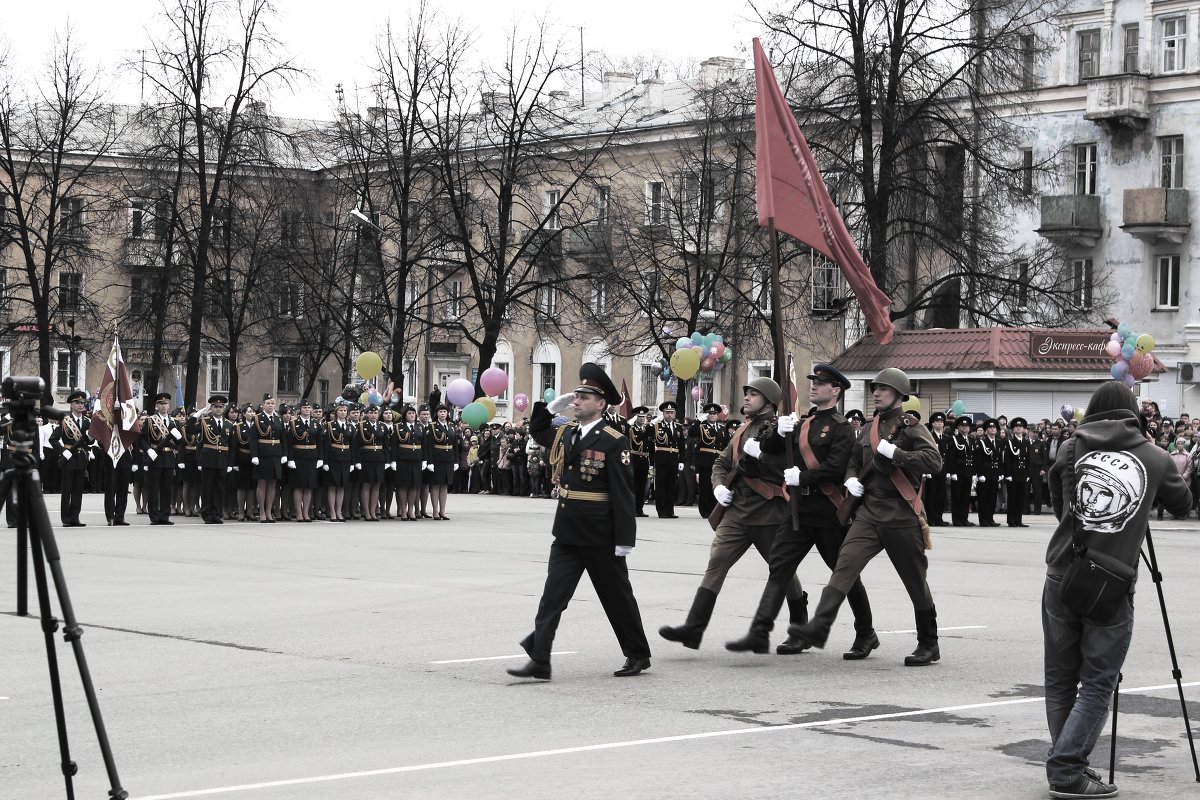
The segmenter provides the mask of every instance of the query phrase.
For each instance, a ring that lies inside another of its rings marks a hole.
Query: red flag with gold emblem
[[[117,336],[114,340],[101,382],[98,398],[91,419],[89,432],[105,451],[115,465],[124,454],[131,451],[141,431],[141,421],[138,407],[134,399],[128,374]]]

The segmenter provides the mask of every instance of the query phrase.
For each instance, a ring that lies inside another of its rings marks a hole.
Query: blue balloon
[[[1123,338],[1128,337],[1132,331],[1130,327],[1127,323],[1123,322],[1118,325],[1117,329],[1117,333]]]
[[[698,332],[692,332],[690,339],[691,344],[688,346],[699,346],[703,345],[703,335]]]
[[[1135,347],[1129,344],[1125,344],[1121,350],[1121,356],[1127,363],[1132,358],[1135,352]]]
[[[1123,380],[1128,371],[1129,367],[1128,362],[1122,360],[1116,362],[1111,366],[1110,371],[1111,377],[1116,380]]]
[[[692,342],[691,338],[687,337],[682,337],[677,340],[676,345],[677,350],[687,349],[692,346]]]

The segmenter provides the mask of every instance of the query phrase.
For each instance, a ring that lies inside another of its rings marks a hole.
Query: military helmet
[[[748,388],[759,392],[773,405],[778,406],[781,398],[781,389],[778,383],[771,379],[766,377],[757,377],[743,387],[743,391]]]
[[[897,368],[885,368],[879,372],[871,382],[871,386],[878,385],[888,386],[892,388],[900,394],[902,399],[906,399],[912,392],[910,380],[906,374],[901,370]]]

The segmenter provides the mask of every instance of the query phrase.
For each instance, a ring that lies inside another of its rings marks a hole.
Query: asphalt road
[[[57,531],[63,566],[122,784],[132,798],[236,798],[240,800],[416,798],[786,798],[861,797],[1046,798],[1042,759],[1048,743],[1041,700],[1040,591],[1051,516],[1032,517],[1028,529],[936,529],[928,576],[940,614],[942,661],[925,669],[901,665],[915,644],[911,605],[885,556],[864,573],[883,647],[862,663],[840,660],[853,635],[848,609],[837,620],[828,650],[788,657],[729,654],[721,644],[744,633],[765,579],[765,564],[751,551],[729,576],[701,651],[686,650],[655,635],[659,625],[681,623],[705,565],[711,532],[692,507],[675,520],[643,519],[629,566],[654,653],[652,669],[635,679],[610,677],[623,660],[590,585],[584,581],[560,628],[551,683],[515,682],[503,669],[524,662],[518,642],[530,629],[544,575],[553,501],[452,495],[449,521],[205,526],[187,519],[172,527],[104,527],[98,496],[86,497],[83,527]],[[1133,646],[1124,671],[1116,780],[1126,798],[1199,797],[1157,600],[1143,569]],[[5,529],[0,546],[8,555],[0,594],[0,797],[42,800],[64,797],[43,637],[36,619],[15,617],[15,533]],[[1200,522],[1155,523],[1154,532],[1191,718],[1199,719]],[[58,636],[77,798],[106,798],[109,787],[71,650]],[[814,603],[829,572],[814,554],[799,573]],[[1097,748],[1097,768],[1107,771],[1108,735]]]

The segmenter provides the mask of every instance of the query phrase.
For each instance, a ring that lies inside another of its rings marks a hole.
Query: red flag
[[[891,301],[877,286],[829,194],[805,139],[777,82],[759,41],[756,37],[753,41],[756,81],[756,192],[758,223],[764,227],[772,217],[775,227],[818,251],[837,264],[855,295],[870,327],[880,344],[889,344],[895,331],[889,313]]]
[[[622,401],[619,408],[619,413],[627,420],[633,419],[633,405],[625,379],[623,378],[621,384],[621,389]]]
[[[114,340],[101,382],[95,409],[92,415],[89,432],[103,448],[115,465],[124,453],[131,450],[141,432],[141,422],[137,405],[133,398],[129,379],[117,336]]]

